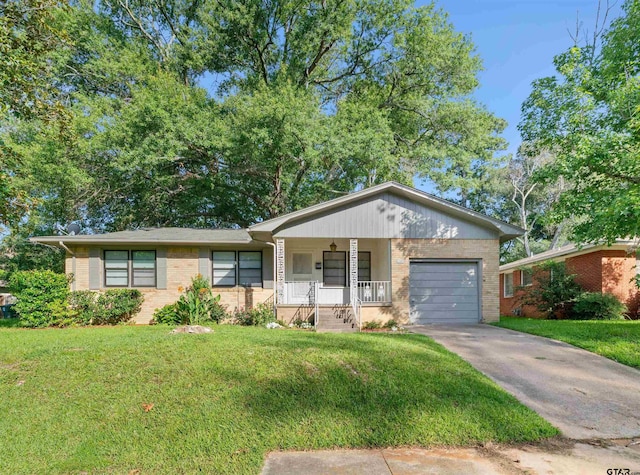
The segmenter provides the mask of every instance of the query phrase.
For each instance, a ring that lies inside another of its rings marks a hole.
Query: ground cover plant
[[[214,333],[199,335],[170,335],[168,325],[145,327],[119,326],[115,327],[32,330],[0,327],[0,394],[4,408],[0,423],[0,433],[12,435],[4,439],[0,473],[125,473],[137,469],[144,473],[258,473],[267,452],[278,449],[311,449],[345,447],[464,445],[482,442],[535,440],[557,434],[555,429],[462,360],[424,336],[409,334],[325,334],[216,324]]]
[[[632,367],[640,368],[640,320],[628,321],[603,321],[547,320],[509,317],[502,316],[499,323],[494,325],[515,330],[560,340],[585,349]]]

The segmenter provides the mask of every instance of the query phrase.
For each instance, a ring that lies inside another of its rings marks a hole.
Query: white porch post
[[[350,278],[349,282],[350,290],[350,303],[353,304],[356,302],[358,293],[357,285],[358,285],[358,239],[350,239],[350,272],[349,276]]]
[[[276,304],[281,304],[285,303],[285,239],[276,239]]]

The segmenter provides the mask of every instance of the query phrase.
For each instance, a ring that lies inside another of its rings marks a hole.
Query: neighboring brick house
[[[500,314],[505,315],[518,315],[534,317],[541,316],[535,307],[522,306],[518,293],[518,287],[525,286],[520,292],[526,292],[526,286],[531,283],[536,265],[546,261],[564,262],[568,273],[576,275],[575,280],[585,291],[611,293],[627,306],[629,315],[634,316],[638,315],[640,300],[640,293],[635,283],[636,275],[638,271],[636,250],[637,242],[626,240],[618,240],[610,246],[602,245],[586,245],[580,248],[572,244],[500,266]]]
[[[496,321],[499,317],[498,271],[500,243],[523,234],[521,229],[406,186],[389,182],[256,224],[246,229],[215,230],[172,228],[146,229],[91,235],[34,237],[32,241],[61,247],[67,251],[66,270],[75,276],[71,289],[92,289],[100,291],[113,287],[138,287],[146,299],[136,323],[149,323],[154,309],[175,301],[194,275],[201,274],[212,282],[213,291],[222,295],[221,302],[230,309],[251,307],[260,302],[274,302],[278,318],[288,322],[299,318],[312,320],[319,328],[336,329],[343,323],[353,329],[365,321],[395,319],[401,323],[471,323]]]

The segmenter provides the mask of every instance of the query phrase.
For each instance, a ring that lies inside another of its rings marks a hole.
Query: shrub
[[[251,309],[235,310],[233,317],[233,322],[236,324],[246,326],[252,326],[263,325],[269,322],[275,321],[275,315],[271,306],[267,304],[261,303]]]
[[[559,263],[550,261],[541,264],[535,271],[534,279],[535,283],[532,287],[518,287],[524,292],[519,299],[522,305],[533,305],[546,314],[547,318],[561,318],[567,315],[571,312],[572,303],[583,291],[581,287],[575,281],[575,275],[567,274],[564,263]]]
[[[63,326],[72,323],[72,314],[68,305],[70,276],[46,270],[35,270],[33,271],[19,271],[12,273],[9,283],[10,292],[18,299],[14,308],[19,315],[21,326],[30,327]]]
[[[173,303],[164,306],[164,307],[155,310],[152,323],[174,325],[178,325],[182,323],[178,314],[177,309],[177,303]]]
[[[383,326],[383,328],[387,329],[391,329],[394,327],[398,328],[400,326],[395,319],[389,319]]]
[[[373,330],[382,328],[380,322],[376,321],[368,321],[370,322],[366,322],[362,325],[362,329],[369,330]]]
[[[585,292],[580,295],[574,300],[572,309],[568,318],[579,320],[617,320],[624,319],[624,314],[627,310],[626,306],[611,294],[595,292]]]
[[[75,291],[70,293],[69,302],[74,318],[73,322],[82,325],[112,325],[129,321],[134,315],[140,311],[143,300],[143,296],[138,289],[112,289],[102,293],[91,291]]]
[[[97,293],[89,290],[85,290],[81,291],[74,291],[69,294],[69,303],[74,315],[74,321],[82,325],[90,325],[94,317],[96,310],[96,301]]]
[[[213,296],[209,280],[199,275],[193,279],[191,284],[180,297],[176,304],[177,317],[179,322],[183,324],[201,324],[213,322],[218,323],[227,316],[226,309],[219,303],[220,295]]]

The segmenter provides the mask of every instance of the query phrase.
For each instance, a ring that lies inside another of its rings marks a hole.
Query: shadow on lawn
[[[21,328],[20,321],[18,318],[10,318],[6,319],[4,318],[0,318],[0,328]]]
[[[252,390],[240,396],[243,407],[256,417],[278,429],[279,448],[300,448],[319,447],[346,446],[372,446],[449,444],[454,445],[485,441],[529,440],[555,435],[554,430],[513,398],[457,357],[420,335],[350,335],[340,338],[311,334],[269,341],[275,352],[297,355],[289,371],[251,382],[253,375],[244,368],[223,367],[218,374],[229,381],[252,384]],[[398,338],[396,345],[384,344],[387,338]]]

